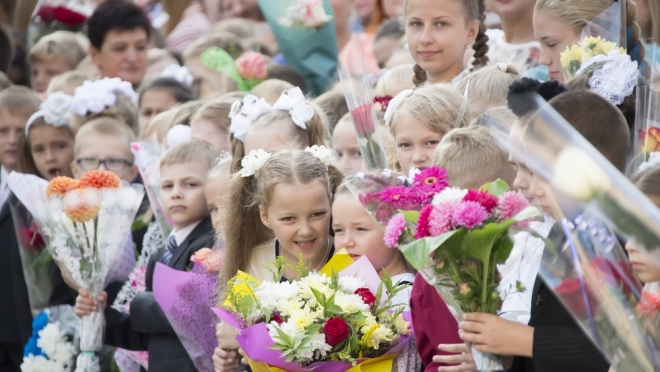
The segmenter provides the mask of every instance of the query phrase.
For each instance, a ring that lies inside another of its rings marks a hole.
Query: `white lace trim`
[[[613,50],[607,56],[601,55],[596,56],[588,61],[581,69],[578,74],[590,65],[603,61],[606,61],[602,68],[595,71],[589,80],[589,84],[592,91],[601,95],[617,106],[623,103],[624,99],[631,94],[637,85],[638,69],[638,65],[636,61],[632,61],[629,55],[625,54],[619,54],[618,50]]]

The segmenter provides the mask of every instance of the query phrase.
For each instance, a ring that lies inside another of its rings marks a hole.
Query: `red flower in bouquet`
[[[209,273],[216,273],[220,271],[222,267],[222,256],[220,252],[207,248],[202,248],[194,253],[192,257],[191,256],[191,261],[195,263],[200,265],[205,272]]]
[[[483,206],[490,215],[498,205],[498,198],[488,192],[484,191],[470,189],[464,197],[462,201],[471,201],[476,202]]]
[[[282,324],[284,321],[284,319],[278,314],[273,314],[270,319],[271,321],[275,321],[278,324]]]
[[[352,110],[351,115],[353,119],[355,128],[358,135],[361,138],[368,136],[375,132],[375,125],[372,114],[372,105],[363,105]]]
[[[660,293],[654,293],[647,291],[643,291],[641,299],[637,305],[636,310],[640,315],[647,316],[656,316],[660,310]]]
[[[430,236],[430,217],[431,213],[434,209],[434,205],[428,204],[421,209],[419,214],[417,227],[414,236],[415,239],[419,239]]]
[[[374,97],[374,103],[377,109],[381,111],[381,112],[385,112],[390,102],[393,98],[392,96],[388,95],[384,96],[378,96]]]
[[[633,288],[640,290],[639,282],[636,280],[629,264],[625,262],[617,262],[598,256],[593,259],[590,265],[591,268],[596,270],[600,277],[601,281],[608,284],[614,288],[621,289],[626,297],[629,297],[633,292]]]
[[[109,171],[97,170],[93,170],[84,173],[80,178],[79,183],[79,188],[85,188],[87,187],[100,189],[107,188],[118,188],[121,183],[121,179],[114,173]]]
[[[44,5],[40,7],[37,13],[37,14],[41,19],[43,21],[47,23],[51,22],[55,20],[54,12],[55,8],[53,7]]]
[[[63,176],[59,176],[52,179],[49,183],[47,187],[46,192],[47,197],[60,196],[64,196],[68,191],[76,189],[79,187],[79,181],[69,177]]]
[[[86,21],[87,17],[77,12],[71,10],[62,6],[59,6],[53,9],[53,15],[54,19],[60,22],[69,26],[75,27],[80,25]]]
[[[22,247],[31,252],[39,252],[45,248],[45,243],[42,236],[39,231],[36,225],[34,223],[20,229],[19,231],[18,237]]]
[[[267,76],[266,61],[264,57],[261,53],[251,51],[247,51],[240,56],[236,61],[236,66],[239,74],[243,79],[254,80],[264,80]]]
[[[370,290],[367,288],[361,287],[363,288],[359,288],[353,293],[360,296],[364,302],[366,304],[370,306],[372,309],[376,301],[376,297],[372,294]]]
[[[333,347],[340,344],[350,336],[350,330],[347,323],[343,319],[334,317],[333,318],[329,318],[323,327],[323,330],[327,344]]]
[[[583,295],[582,286],[578,279],[566,279],[555,289],[555,293],[563,300],[571,312],[580,318],[587,318],[587,310]],[[588,298],[592,314],[596,312],[597,305],[591,294],[588,294]]]

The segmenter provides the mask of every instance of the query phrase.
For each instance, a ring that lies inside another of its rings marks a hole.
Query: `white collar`
[[[5,167],[4,166],[0,166],[0,207],[3,206],[9,195],[10,194],[8,184],[8,180],[9,174]]]
[[[178,247],[179,246],[180,246],[195,228],[200,224],[202,220],[199,220],[179,230],[173,230],[170,236],[174,236]]]

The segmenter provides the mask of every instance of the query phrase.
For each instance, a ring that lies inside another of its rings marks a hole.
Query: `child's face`
[[[251,130],[249,129],[245,136],[245,140],[243,144],[246,156],[251,151],[261,149],[269,153],[274,153],[291,147],[293,141],[293,137],[290,133],[290,129],[283,129],[285,125],[294,125],[289,122],[281,121],[283,122],[267,126],[258,130]]]
[[[539,63],[548,67],[550,78],[563,83],[564,79],[563,71],[560,60],[560,56],[563,51],[576,40],[579,35],[571,27],[547,12],[542,10],[534,12],[533,22],[536,39],[540,42],[541,46],[539,59]]]
[[[406,173],[412,168],[424,169],[433,165],[434,154],[437,146],[442,139],[442,135],[429,129],[424,123],[406,112],[402,112],[397,114],[393,120],[397,121],[395,129],[396,156],[401,166],[404,173]]]
[[[516,166],[516,176],[512,186],[523,194],[527,199],[532,199],[530,192],[530,186],[533,174],[533,173],[522,160],[515,156],[511,152],[510,157],[511,162]],[[512,126],[509,135],[509,143],[512,148],[517,149],[522,149],[523,143],[524,127],[518,123],[517,123]]]
[[[118,136],[106,135],[99,135],[95,134],[84,137],[83,143],[79,145],[78,152],[75,157],[75,161],[72,167],[75,177],[78,178],[86,171],[97,169],[108,170],[113,172],[123,180],[129,182],[133,182],[138,174],[137,168],[133,163],[133,157],[130,148],[130,144],[125,141],[125,139]],[[100,163],[105,160],[105,164]]]
[[[279,184],[275,186],[270,197],[271,201],[267,208],[260,206],[260,213],[261,219],[265,226],[272,230],[282,249],[280,253],[291,262],[297,262],[301,253],[304,260],[312,265],[312,270],[320,266],[329,249],[329,237],[331,205],[327,187],[321,181],[315,180],[308,184]]]
[[[231,152],[231,146],[228,133],[220,129],[217,124],[209,120],[201,118],[197,118],[191,122],[191,138],[209,143],[215,147],[220,152]]]
[[[145,74],[147,66],[147,52],[149,41],[146,31],[142,28],[138,27],[130,30],[125,30],[113,29],[107,32],[100,50],[93,47],[90,48],[90,55],[94,64],[98,69],[102,76],[107,77],[118,77],[135,85],[139,84],[143,78]]]
[[[420,67],[426,71],[430,81],[449,81],[459,74],[464,68],[464,60],[465,52],[474,41],[478,33],[479,21],[466,22],[462,1],[442,1],[441,7],[436,0],[409,0],[407,8],[407,14],[405,27],[407,40],[411,54]]]
[[[139,114],[139,129],[141,134],[145,133],[146,129],[153,118],[153,117],[162,112],[175,105],[177,102],[174,96],[166,89],[151,89],[144,92],[141,96]]]
[[[341,194],[336,196],[332,206],[332,226],[335,233],[335,245],[338,249],[345,248],[348,254],[356,260],[365,255],[379,273],[384,269],[391,275],[397,274],[400,269],[393,266],[401,266],[397,250],[386,247],[383,240],[384,231],[369,214],[359,200],[350,194]]]
[[[226,193],[230,175],[228,170],[225,174],[217,174],[213,177],[207,178],[207,179],[204,185],[204,193],[208,209],[210,213],[213,225],[216,232],[220,232],[223,224],[222,218],[223,214],[221,208],[222,204],[219,199]]]
[[[340,168],[345,175],[353,175],[365,169],[365,168],[362,156],[358,143],[357,135],[353,126],[352,121],[348,120],[341,120],[334,129],[332,141],[335,152],[336,150],[337,161],[336,165]]]
[[[17,158],[18,143],[24,134],[25,128],[28,118],[21,115],[13,115],[6,110],[0,108],[0,164],[4,166],[7,171],[10,172],[16,168]]]
[[[57,57],[49,61],[32,63],[31,68],[31,78],[32,88],[38,92],[41,93],[46,91],[52,78],[56,76],[71,70],[70,66],[66,62],[63,58]]]
[[[630,240],[625,246],[625,248],[629,254],[629,259],[635,272],[643,283],[648,283],[660,281],[660,266],[645,253],[636,248]]]
[[[399,40],[393,37],[382,37],[374,42],[373,47],[373,53],[376,58],[379,67],[384,68],[386,63],[394,51],[398,48]]]
[[[529,194],[532,198],[537,198],[539,207],[546,213],[550,214],[554,219],[559,220],[559,215],[556,210],[557,204],[553,195],[550,187],[544,179],[537,174],[533,174],[530,181]]]
[[[72,132],[69,128],[61,127],[57,128],[49,125],[42,124],[42,125],[31,126],[28,135],[31,153],[38,172],[43,177],[48,180],[58,176],[65,176],[72,177],[71,164],[74,158],[74,140]]]
[[[176,229],[181,229],[209,215],[209,211],[204,192],[204,184],[208,170],[208,166],[200,162],[183,162],[185,163],[172,164],[163,166],[160,170],[161,178],[161,198],[166,214],[174,222]]]

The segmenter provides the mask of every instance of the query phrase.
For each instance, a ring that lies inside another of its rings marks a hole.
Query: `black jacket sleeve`
[[[147,350],[149,335],[141,332],[137,332],[132,329],[131,322],[132,315],[122,313],[108,306],[104,312],[106,320],[105,334],[104,343],[111,346],[123,348],[124,349],[138,351]]]

